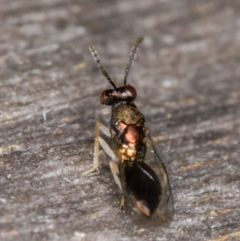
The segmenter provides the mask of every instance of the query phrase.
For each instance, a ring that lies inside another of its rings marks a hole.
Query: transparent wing
[[[124,209],[129,218],[135,223],[141,224],[143,222],[150,227],[155,226],[161,226],[169,223],[173,216],[174,212],[173,201],[171,189],[167,172],[163,162],[158,154],[154,145],[152,139],[147,129],[145,133],[145,137],[146,145],[147,149],[145,157],[144,162],[136,160],[135,162],[129,161],[130,165],[128,166],[127,162],[123,162],[119,159],[119,168],[117,171],[117,177],[119,185],[125,197],[129,201],[125,202],[125,207]],[[161,196],[157,205],[157,207],[153,213],[150,218],[142,212],[144,205],[141,205],[142,201],[143,200],[147,201],[147,205],[148,204],[156,203],[156,193],[157,191],[153,188],[158,188],[158,185],[150,185],[154,183],[150,181],[158,181],[161,187]],[[113,149],[114,153],[118,154],[117,148],[114,144]],[[137,215],[133,215],[132,211],[136,211]],[[156,175],[152,175],[154,171]]]
[[[146,135],[147,151],[145,159],[145,162],[151,167],[158,177],[160,184],[162,188],[162,195],[161,200],[158,207],[153,216],[153,217],[162,219],[164,222],[168,222],[173,218],[174,212],[174,206],[171,188],[167,171],[164,164],[156,150],[155,145],[154,147],[153,141],[148,131],[147,131]]]

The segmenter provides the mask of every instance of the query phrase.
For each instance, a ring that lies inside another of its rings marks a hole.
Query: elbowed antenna
[[[133,64],[136,56],[137,52],[139,46],[143,40],[143,37],[139,37],[134,44],[131,50],[131,51],[128,64],[127,65],[125,71],[124,81],[124,85],[126,85],[127,81],[127,79],[129,71]]]
[[[98,68],[102,71],[102,74],[106,77],[109,82],[114,88],[115,89],[117,88],[115,84],[107,72],[103,66],[100,61],[100,59],[98,55],[96,50],[95,49],[92,45],[89,45],[89,49],[94,59],[97,64]]]

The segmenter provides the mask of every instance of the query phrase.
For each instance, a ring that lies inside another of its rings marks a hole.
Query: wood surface
[[[71,241],[110,241],[114,240],[133,241],[165,241],[170,240],[185,241],[219,241],[240,240],[240,67],[240,0],[193,1],[189,0],[110,1],[42,0],[37,1],[17,0],[0,0],[0,223],[0,241],[66,240]],[[95,121],[99,120],[108,125],[111,109],[99,104],[99,96],[103,90],[110,87],[98,69],[88,49],[88,44],[94,44],[104,65],[117,85],[121,85],[131,47],[138,36],[143,36],[144,40],[128,79],[138,92],[136,104],[145,116],[152,136],[167,168],[172,188],[175,208],[174,220],[165,226],[161,227],[148,220],[136,223],[133,216],[119,210],[120,194],[108,167],[109,157],[102,153],[99,172],[82,178],[81,173],[92,166]]]

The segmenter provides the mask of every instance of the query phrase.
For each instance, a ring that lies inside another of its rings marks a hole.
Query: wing
[[[146,127],[144,137],[144,144],[138,148],[138,158],[134,160],[128,159],[130,160],[119,161],[117,178],[120,188],[125,197],[129,200],[133,209],[139,213],[144,214],[140,216],[147,217],[152,221],[159,220],[156,224],[168,223],[171,219],[173,215],[173,201],[171,189],[166,169],[155,148],[152,140]],[[118,148],[118,141],[115,146],[113,145],[115,154],[119,153]],[[135,221],[139,219],[139,215],[136,215],[136,217]]]
[[[145,158],[145,163],[146,163],[150,166],[157,176],[162,189],[162,194],[160,202],[153,216],[153,217],[162,219],[164,222],[168,222],[173,218],[174,212],[174,207],[172,193],[170,184],[169,179],[166,168],[158,153],[157,152],[152,139],[148,131],[147,130],[146,136],[147,152]]]

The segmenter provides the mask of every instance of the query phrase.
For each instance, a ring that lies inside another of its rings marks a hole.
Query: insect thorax
[[[145,120],[143,114],[137,110],[137,107],[132,103],[125,102],[121,102],[114,105],[112,109],[111,126],[110,130],[111,130],[112,139],[114,140],[114,147],[116,151],[119,158],[120,162],[131,161],[143,161],[145,156],[146,151],[145,134]]]
[[[143,114],[140,112],[138,110],[135,104],[134,103],[124,102],[119,102],[112,106],[112,114],[110,122],[110,126],[112,127],[116,125],[116,122],[120,120],[121,121],[128,125],[131,124],[137,124],[142,126],[143,127],[144,127],[145,121]]]

